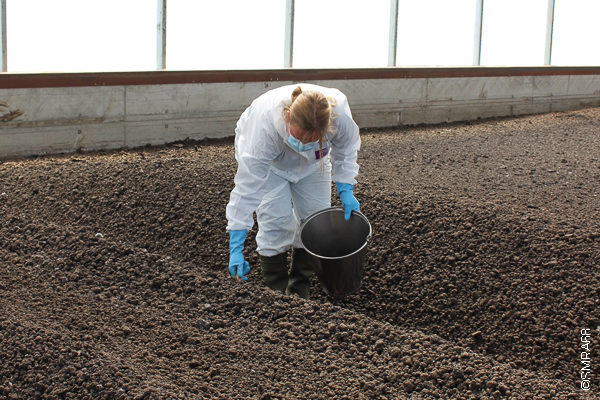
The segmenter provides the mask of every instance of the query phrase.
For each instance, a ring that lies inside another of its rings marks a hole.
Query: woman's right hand
[[[234,230],[229,232],[230,238],[230,242],[229,246],[230,248],[229,271],[232,277],[240,278],[245,281],[249,278],[245,276],[250,270],[249,263],[244,260],[243,253],[244,244],[247,232],[246,230]]]
[[[348,184],[344,183],[340,183],[336,182],[337,190],[339,196],[343,206],[345,213],[345,220],[347,221],[351,218],[351,213],[353,210],[360,211],[360,205],[356,198],[354,197],[353,192],[353,185]]]

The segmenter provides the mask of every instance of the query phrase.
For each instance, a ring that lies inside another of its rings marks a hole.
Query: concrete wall
[[[166,143],[186,139],[218,138],[233,135],[236,121],[252,100],[269,89],[295,82],[285,81],[193,83],[142,85],[0,88],[0,158],[97,149],[109,149]],[[460,121],[497,116],[510,116],[568,110],[600,105],[600,75],[502,76],[381,79],[307,80],[318,85],[337,87],[348,96],[355,120],[360,127],[379,127]]]

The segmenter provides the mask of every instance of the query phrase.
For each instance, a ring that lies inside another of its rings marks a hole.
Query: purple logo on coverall
[[[315,151],[315,159],[318,160],[327,155],[329,151],[329,148],[327,147],[320,150]]]

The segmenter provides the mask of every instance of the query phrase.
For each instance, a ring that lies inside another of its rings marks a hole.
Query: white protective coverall
[[[231,193],[226,215],[228,221],[227,230],[251,230],[254,224],[253,214],[256,210],[259,229],[257,236],[257,250],[260,255],[270,257],[287,251],[292,245],[296,248],[302,248],[299,238],[299,222],[314,212],[331,206],[331,181],[355,185],[358,172],[357,155],[361,143],[358,126],[353,120],[346,96],[340,90],[309,84],[294,84],[274,89],[258,97],[243,113],[237,123],[235,141],[235,155],[238,165],[234,188]],[[291,104],[291,94],[298,85],[305,91],[315,90],[336,101],[333,110],[335,115],[334,132],[328,132],[322,146],[324,157],[317,149],[300,153],[294,150],[287,142],[288,133],[284,117],[284,107]]]

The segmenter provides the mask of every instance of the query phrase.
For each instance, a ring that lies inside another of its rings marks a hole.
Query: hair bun
[[[302,95],[302,88],[299,86],[297,86],[292,93],[292,104],[301,93]]]

